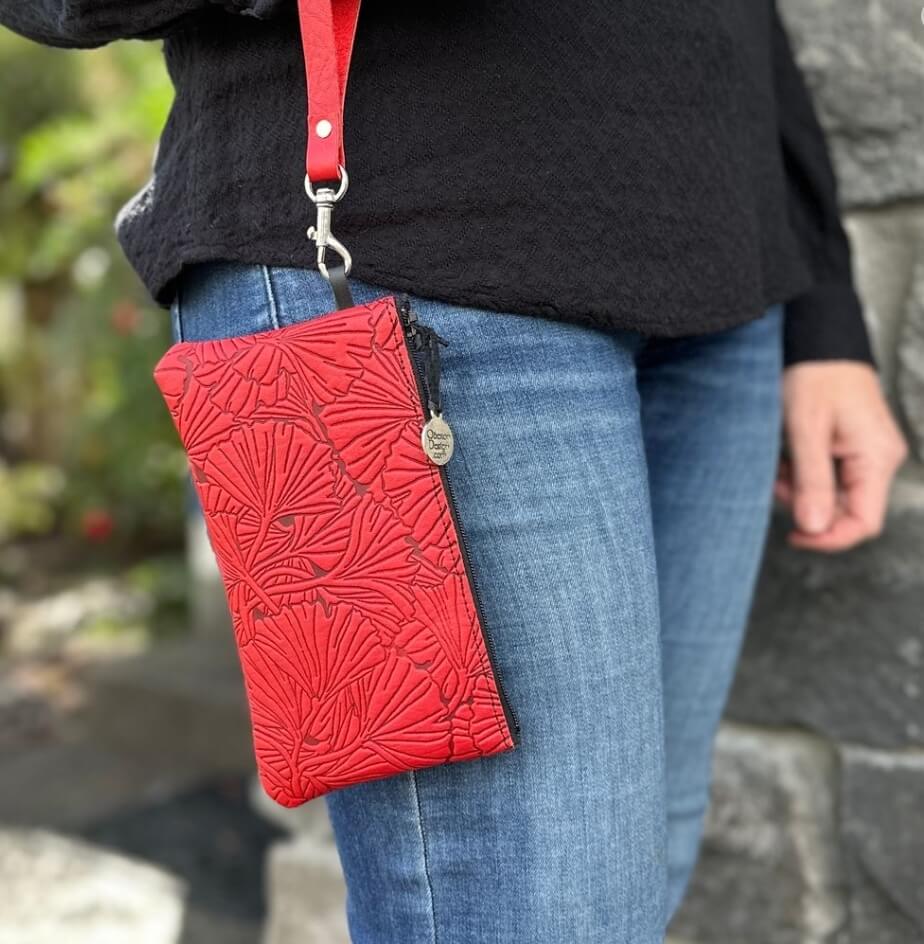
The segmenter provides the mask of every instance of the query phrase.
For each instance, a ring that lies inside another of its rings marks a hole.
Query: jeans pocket
[[[271,330],[280,327],[275,299],[271,287],[268,268],[264,266],[221,262],[208,262],[185,267],[178,282],[177,292],[172,308],[172,322],[174,337],[178,340],[189,341],[210,340],[235,337]]]

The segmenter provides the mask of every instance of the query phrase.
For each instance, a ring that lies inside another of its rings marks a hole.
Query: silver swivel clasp
[[[350,273],[352,262],[351,255],[341,242],[333,235],[331,227],[334,207],[342,198],[348,189],[349,181],[345,167],[340,167],[341,179],[337,189],[325,185],[315,189],[307,175],[305,179],[305,189],[308,196],[315,205],[317,212],[316,224],[307,230],[307,235],[317,246],[317,268],[325,279],[330,280],[327,264],[327,253],[330,249],[340,257],[346,276]]]

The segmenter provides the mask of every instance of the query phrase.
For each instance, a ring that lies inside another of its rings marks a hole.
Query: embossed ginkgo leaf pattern
[[[439,472],[424,456],[419,438],[423,414],[394,301],[385,299],[276,331],[241,338],[174,344],[154,373],[185,447],[227,593],[245,679],[261,782],[274,799],[289,807],[339,787],[418,768],[492,754],[513,746]]]

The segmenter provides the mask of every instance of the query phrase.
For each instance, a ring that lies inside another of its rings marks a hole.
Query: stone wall
[[[860,284],[884,382],[911,439],[914,455],[894,493],[886,535],[871,545],[832,559],[795,552],[784,546],[785,521],[775,521],[746,648],[717,754],[714,796],[703,857],[688,900],[673,928],[678,940],[699,944],[920,944],[924,939],[924,130],[924,28],[921,7],[908,0],[785,0],[781,6],[831,142]]]

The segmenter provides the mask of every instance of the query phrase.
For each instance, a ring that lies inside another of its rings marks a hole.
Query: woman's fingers
[[[795,528],[789,537],[793,546],[823,552],[846,550],[881,533],[887,511],[889,491],[896,472],[906,457],[907,447],[883,397],[874,371],[866,365],[850,362],[819,362],[800,364],[787,370],[784,379],[784,407],[789,457],[781,465],[775,489],[776,496],[792,509]]]
[[[831,445],[833,437],[833,417],[827,409],[805,409],[795,413],[787,422],[789,452],[792,472],[792,513],[797,530],[809,536],[826,532],[833,524],[836,502],[836,485]]]

